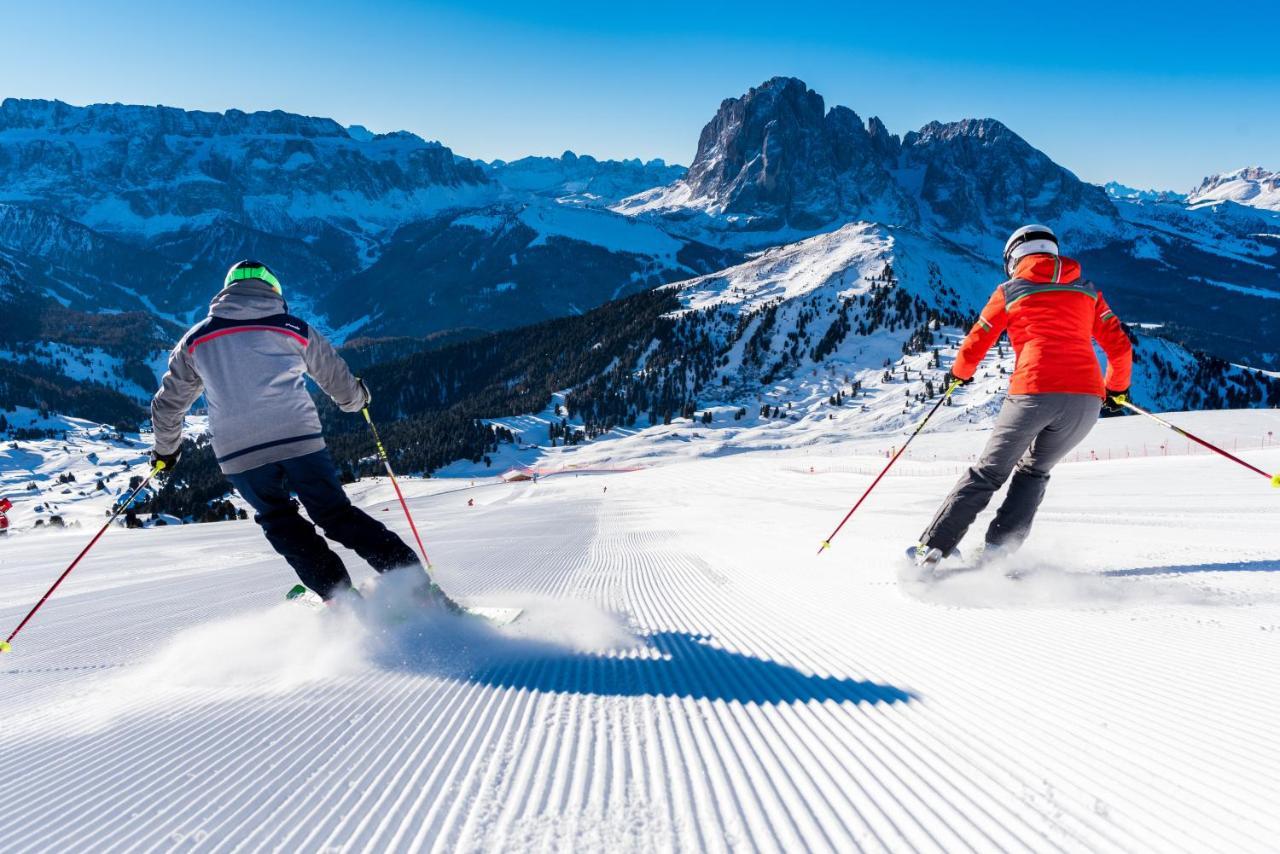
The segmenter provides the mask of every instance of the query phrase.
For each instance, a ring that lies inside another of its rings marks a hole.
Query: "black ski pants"
[[[341,559],[316,531],[316,525],[324,531],[325,536],[354,551],[379,572],[410,566],[422,566],[417,554],[383,524],[352,505],[341,485],[329,451],[325,449],[301,457],[268,464],[226,477],[256,512],[255,518],[273,547],[295,570],[302,583],[327,600],[340,590],[351,587],[351,579]],[[299,501],[312,521],[304,518],[297,512]]]

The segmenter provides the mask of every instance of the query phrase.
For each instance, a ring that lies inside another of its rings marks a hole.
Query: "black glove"
[[[950,370],[945,375],[943,383],[944,389],[948,389],[957,383],[962,386],[963,386],[973,383],[973,378],[963,379],[956,376]]]
[[[1111,413],[1118,414],[1125,411],[1124,402],[1128,402],[1130,393],[1130,389],[1126,388],[1124,391],[1118,391],[1107,389],[1104,404],[1104,409]]]
[[[362,378],[356,378],[356,381],[364,397],[364,401],[361,407],[362,409],[368,407],[371,402],[371,393]]]
[[[176,450],[170,454],[159,454],[154,448],[150,453],[149,457],[152,467],[161,466],[160,470],[167,473],[172,471],[176,466],[181,456],[181,449]]]

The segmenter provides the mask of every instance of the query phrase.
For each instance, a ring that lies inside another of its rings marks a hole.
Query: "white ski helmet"
[[[1024,256],[1034,254],[1049,254],[1057,256],[1059,252],[1057,237],[1049,227],[1039,224],[1031,224],[1022,227],[1013,232],[1005,244],[1003,257],[1006,275],[1012,275],[1013,264]]]

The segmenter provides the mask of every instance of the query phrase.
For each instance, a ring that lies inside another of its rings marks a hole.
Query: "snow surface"
[[[503,630],[445,615],[396,613],[397,580],[377,585],[367,610],[318,613],[280,601],[294,579],[251,522],[110,532],[0,662],[5,721],[0,729],[0,849],[557,850],[1271,850],[1280,834],[1280,745],[1274,729],[1280,662],[1280,589],[1274,537],[1279,491],[1213,456],[1182,453],[1175,436],[1143,418],[1102,421],[1074,460],[1056,470],[1035,534],[1014,567],[1032,574],[1014,583],[997,568],[923,586],[898,560],[986,435],[975,429],[927,433],[823,556],[814,551],[904,434],[857,436],[799,447],[783,428],[770,449],[668,439],[707,429],[686,423],[560,452],[590,462],[628,447],[652,467],[628,474],[560,474],[530,484],[445,478],[404,484],[444,586],[467,602],[526,605],[530,616]],[[86,540],[83,531],[23,534],[0,542],[0,625],[13,626]],[[1271,471],[1280,468],[1280,448],[1262,445],[1280,426],[1273,410],[1170,415]],[[385,479],[354,484],[353,498],[403,534],[406,529]],[[371,570],[344,552],[359,582],[370,585]]]
[[[527,205],[519,215],[520,220],[539,234],[531,245],[542,245],[551,237],[563,237],[599,245],[611,251],[658,256],[671,264],[675,264],[675,255],[683,244],[655,225],[630,219],[611,212],[576,207],[552,202]]]

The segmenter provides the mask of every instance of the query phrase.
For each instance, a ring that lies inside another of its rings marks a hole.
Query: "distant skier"
[[[0,536],[6,536],[9,530],[10,524],[7,513],[12,507],[11,501],[4,497],[0,497]]]
[[[1133,351],[1126,333],[1094,284],[1082,278],[1079,262],[1059,255],[1057,238],[1047,226],[1027,225],[1014,232],[1005,244],[1004,263],[1009,280],[997,287],[959,351],[944,383],[969,384],[988,350],[1006,329],[1017,357],[1007,397],[981,459],[962,476],[909,556],[921,567],[933,568],[955,549],[975,519],[1012,473],[1009,491],[986,533],[986,557],[1015,551],[1027,535],[1044,494],[1052,468],[1089,433],[1098,418],[1101,403],[1116,411],[1129,392]],[[1096,340],[1106,353],[1108,362],[1105,381],[1092,345]]]
[[[293,567],[301,581],[327,601],[353,586],[345,565],[314,530],[317,524],[329,538],[353,550],[379,572],[422,565],[416,553],[382,524],[352,505],[344,491],[322,435],[318,413],[303,381],[309,374],[344,412],[357,412],[369,404],[370,394],[323,335],[289,312],[277,277],[262,263],[246,260],[232,266],[205,319],[195,325],[172,351],[165,376],[151,406],[155,445],[150,457],[170,472],[179,460],[184,415],[203,392],[207,399],[212,443],[221,471],[256,512],[255,519],[276,551]],[[290,492],[295,492],[312,521],[303,519]]]

